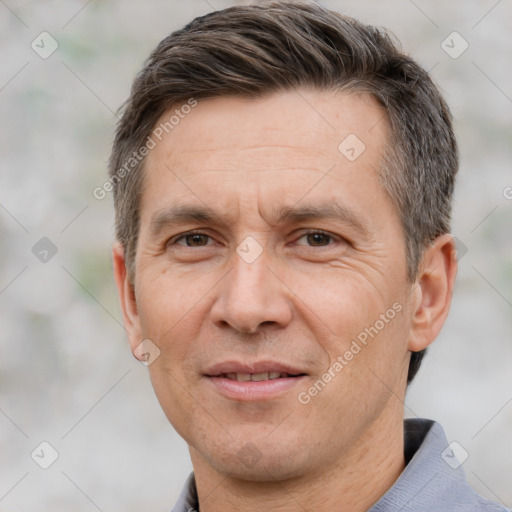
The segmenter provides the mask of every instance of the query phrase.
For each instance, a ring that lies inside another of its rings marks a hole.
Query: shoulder
[[[395,483],[381,499],[368,512],[389,512],[397,510],[404,512],[431,512],[440,510],[454,512],[511,512],[502,505],[482,497],[468,484],[461,462],[457,462],[454,454],[441,426],[437,423],[430,420],[406,420],[404,427],[406,467]]]
[[[476,512],[510,512],[510,509],[504,506],[493,501],[487,499],[479,495],[475,492],[477,502],[478,502],[473,510]]]

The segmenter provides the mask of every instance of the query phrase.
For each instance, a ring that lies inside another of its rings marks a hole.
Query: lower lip
[[[286,392],[302,381],[304,377],[300,377],[280,378],[262,381],[239,381],[221,377],[207,377],[216,389],[219,392],[227,398],[240,401],[259,401],[273,399]]]

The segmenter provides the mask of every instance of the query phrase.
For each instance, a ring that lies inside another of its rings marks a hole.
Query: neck
[[[223,512],[243,510],[249,512],[264,509],[282,512],[296,510],[314,510],[319,512],[336,510],[355,512],[366,512],[394,483],[405,467],[403,440],[403,421],[401,415],[400,418],[376,420],[350,449],[340,457],[336,464],[291,479],[279,481],[275,479],[264,482],[243,480],[219,473],[206,463],[199,453],[191,448],[191,455],[194,469],[201,512]]]

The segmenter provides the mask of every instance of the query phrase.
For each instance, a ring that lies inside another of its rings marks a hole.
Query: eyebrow
[[[340,221],[344,223],[352,226],[362,233],[368,232],[368,223],[358,214],[352,209],[345,205],[333,201],[328,203],[316,204],[311,204],[305,203],[298,206],[297,205],[284,207],[274,210],[271,217],[273,221],[278,224],[285,223],[296,223],[311,220],[320,220],[324,219]]]
[[[269,216],[265,219],[268,224],[272,226],[288,223],[298,223],[310,220],[336,220],[353,227],[362,234],[369,233],[368,224],[365,219],[350,208],[337,202],[327,202],[329,203],[315,204],[302,203],[299,205],[287,206],[272,209]],[[150,222],[150,234],[155,237],[167,226],[194,222],[198,222],[225,227],[229,227],[233,223],[222,219],[222,214],[217,214],[212,210],[204,206],[176,205],[155,213]]]
[[[177,224],[183,224],[193,222],[200,222],[209,224],[226,225],[226,223],[221,221],[220,217],[216,215],[209,209],[205,207],[182,205],[177,205],[157,212],[152,218],[150,222],[150,234],[155,237],[167,226]]]

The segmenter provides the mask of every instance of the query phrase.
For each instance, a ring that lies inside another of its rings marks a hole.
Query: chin
[[[249,440],[243,442],[239,436],[236,441],[231,440],[226,446],[214,446],[213,442],[207,446],[202,446],[200,450],[203,458],[207,460],[208,464],[221,474],[228,474],[233,477],[243,480],[256,482],[269,481],[283,481],[300,476],[306,468],[310,467],[312,462],[309,458],[303,443],[295,443],[292,438],[270,440],[264,438],[254,442]]]
[[[275,455],[263,455],[254,465],[245,463],[240,461],[234,461],[232,456],[229,461],[212,461],[212,465],[218,472],[231,475],[230,477],[242,480],[254,482],[285,481],[300,476],[302,472],[300,466],[292,463],[288,458],[290,454],[276,461]],[[235,458],[238,455],[234,454]]]

